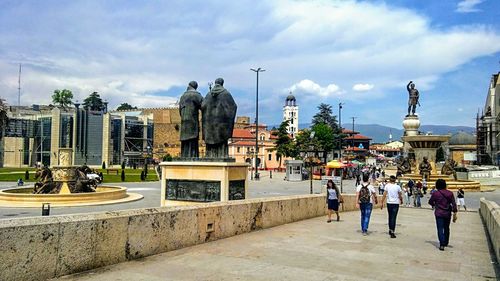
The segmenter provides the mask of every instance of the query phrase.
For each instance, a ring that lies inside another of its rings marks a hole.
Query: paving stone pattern
[[[321,217],[288,224],[149,257],[60,278],[60,280],[255,280],[450,280],[499,280],[498,267],[490,254],[484,228],[478,212],[459,213],[459,221],[451,226],[450,247],[443,252],[438,251],[434,217],[431,210],[407,208],[400,210],[396,232],[397,238],[392,240],[387,234],[387,211],[374,210],[368,236],[362,236],[359,227],[359,212],[342,213],[340,222],[326,223],[326,217]]]

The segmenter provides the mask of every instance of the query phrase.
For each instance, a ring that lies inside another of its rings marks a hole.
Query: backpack
[[[359,202],[362,203],[370,203],[370,192],[368,188],[368,184],[367,186],[361,185],[361,188],[359,192]]]

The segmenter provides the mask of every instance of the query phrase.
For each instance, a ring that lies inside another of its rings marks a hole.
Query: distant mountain
[[[389,141],[389,135],[392,134],[392,140],[400,140],[404,130],[391,127],[375,124],[355,124],[354,130],[365,136],[372,138],[372,143],[384,143]],[[347,129],[352,130],[352,124],[343,124],[343,128]]]
[[[372,138],[372,143],[384,143],[389,141],[389,135],[392,134],[392,140],[400,140],[403,135],[404,130],[387,126],[375,124],[355,124],[355,131],[357,131],[361,134],[368,137]],[[435,135],[446,134],[453,134],[457,132],[462,131],[474,134],[475,132],[475,127],[461,126],[437,125],[421,125],[420,131],[424,133],[430,133]],[[304,129],[310,127],[310,123],[299,123],[299,129]],[[352,128],[352,124],[346,123],[342,127],[351,130]],[[275,124],[274,127],[279,127]],[[269,126],[271,129],[273,126]]]
[[[361,134],[372,138],[372,143],[383,143],[389,141],[389,134],[392,134],[392,140],[400,140],[405,130],[376,124],[355,124],[355,131],[357,131]],[[449,134],[453,134],[462,131],[474,134],[475,132],[475,128],[466,126],[433,125],[432,125],[420,125],[420,131],[424,133],[430,133],[436,135]],[[352,129],[352,124],[344,124],[343,127],[348,129]]]
[[[427,133],[428,132],[430,133],[439,135],[444,134],[452,134],[457,132],[462,131],[469,133],[474,134],[476,129],[474,127],[462,126],[458,126],[438,125],[423,125],[420,127],[420,131]]]

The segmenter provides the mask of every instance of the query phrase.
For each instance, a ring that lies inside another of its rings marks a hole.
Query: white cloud
[[[477,58],[497,54],[500,50],[500,32],[490,27],[478,25],[449,27],[433,24],[432,20],[415,11],[392,6],[382,1],[298,1],[287,0],[265,1],[178,1],[128,2],[124,6],[105,1],[70,1],[67,5],[14,1],[1,7],[0,19],[0,35],[0,95],[15,105],[17,89],[17,63],[22,62],[24,66],[22,89],[24,103],[48,103],[53,89],[70,88],[80,100],[94,90],[110,101],[111,108],[123,102],[160,106],[175,100],[180,93],[172,93],[169,97],[155,95],[154,92],[166,92],[173,87],[185,86],[190,80],[197,80],[201,87],[218,77],[225,77],[225,86],[234,94],[238,89],[241,95],[234,98],[238,101],[251,100],[255,90],[255,74],[248,69],[259,66],[268,70],[260,76],[260,90],[269,101],[269,107],[262,110],[262,114],[271,109],[281,98],[282,89],[288,87],[322,98],[340,95],[349,100],[338,85],[354,85],[360,81],[368,81],[375,86],[366,95],[369,99],[382,98],[395,89],[404,93],[407,81],[413,80],[421,91],[432,88],[443,74],[452,71]],[[250,104],[239,108],[253,109]]]
[[[475,7],[483,2],[483,0],[463,0],[457,4],[456,12],[462,13],[466,13],[477,12],[481,11],[481,10]]]
[[[374,85],[372,84],[356,84],[351,88],[355,91],[368,91],[374,88]]]
[[[325,87],[323,87],[313,81],[306,79],[304,79],[297,83],[296,83],[287,90],[293,92],[291,93],[299,92],[306,93],[321,97],[328,97],[340,93],[340,87],[335,84],[330,84]]]

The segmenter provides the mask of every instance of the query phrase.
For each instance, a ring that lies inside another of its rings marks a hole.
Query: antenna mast
[[[21,63],[19,64],[19,68],[18,85],[18,106],[20,106],[21,92]]]

